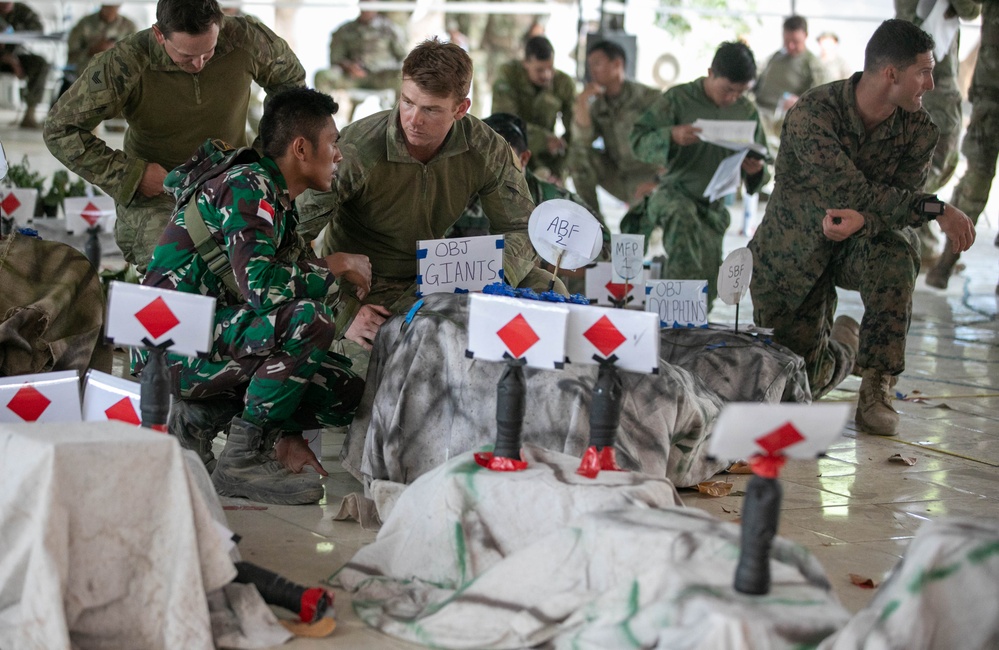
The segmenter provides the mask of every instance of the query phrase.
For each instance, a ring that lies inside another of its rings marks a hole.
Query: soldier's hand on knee
[[[861,213],[851,209],[827,209],[824,217],[822,223],[823,234],[832,241],[844,241],[862,228],[865,223],[865,219]]]
[[[344,335],[347,339],[355,342],[368,350],[372,349],[374,340],[381,325],[391,316],[391,312],[385,307],[370,304],[362,306]]]
[[[969,249],[974,242],[976,237],[975,227],[970,218],[961,210],[945,202],[944,212],[936,218],[937,222],[951,244],[953,253],[960,253]]]
[[[343,253],[335,253],[325,257],[328,267],[336,277],[345,279],[356,287],[356,295],[359,300],[363,300],[370,292],[372,271],[370,261],[366,255]]]

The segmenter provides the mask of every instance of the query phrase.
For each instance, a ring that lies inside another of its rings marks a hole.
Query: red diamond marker
[[[523,316],[519,314],[496,332],[497,334],[513,355],[514,357],[519,358],[540,339]]]
[[[96,225],[102,216],[101,210],[91,202],[88,203],[81,213],[81,217],[92,227]]]
[[[610,295],[617,301],[624,299],[630,289],[634,287],[633,283],[628,285],[621,283],[608,282],[605,287]]]
[[[627,339],[611,321],[607,316],[602,316],[599,320],[583,333],[583,336],[593,344],[605,359]]]
[[[51,403],[51,401],[31,385],[24,385],[14,396],[7,405],[8,408],[26,422],[34,422],[38,419]]]
[[[761,437],[754,441],[769,454],[773,456],[777,452],[805,440],[805,439],[789,421],[776,429]]]
[[[120,400],[104,411],[105,414],[109,420],[121,421],[135,425],[140,425],[141,421],[134,408],[129,397],[125,397]]]
[[[8,216],[12,214],[22,205],[12,191],[0,203],[0,209],[2,209],[3,213]]]
[[[162,297],[158,297],[136,313],[135,316],[151,335],[156,339],[175,327],[180,322],[173,313]]]

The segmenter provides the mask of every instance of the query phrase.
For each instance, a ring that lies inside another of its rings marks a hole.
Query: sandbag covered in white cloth
[[[854,616],[846,627],[821,645],[822,650],[883,649],[927,650],[941,648],[971,650],[999,648],[999,521],[962,518],[952,518],[926,522],[910,543],[904,558],[899,562],[868,605]]]
[[[764,598],[737,595],[731,587],[738,555],[738,526],[717,521],[701,512],[671,505],[679,502],[669,481],[633,473],[602,472],[594,481],[574,474],[579,459],[528,447],[529,470],[510,474],[489,472],[464,455],[421,477],[402,494],[374,543],[360,550],[336,576],[336,582],[353,593],[354,610],[371,626],[408,641],[449,648],[520,648],[548,642],[558,647],[626,648],[634,647],[703,648],[748,647],[788,648],[820,641],[846,622],[848,616],[835,598],[819,565],[803,548],[781,539],[775,542],[772,565],[773,592]]]

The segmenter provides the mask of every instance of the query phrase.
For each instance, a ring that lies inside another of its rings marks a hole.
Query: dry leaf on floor
[[[723,481],[706,481],[698,484],[697,488],[699,492],[710,496],[719,497],[726,496],[730,494],[734,486],[734,484]]]
[[[750,466],[747,462],[743,461],[736,461],[727,469],[727,473],[736,474],[753,474],[752,470]]]
[[[853,584],[861,588],[868,589],[873,589],[877,587],[877,583],[872,579],[858,574],[850,573],[849,576],[852,583]]]
[[[323,617],[313,623],[306,623],[294,620],[278,619],[282,625],[296,636],[300,637],[319,638],[329,636],[334,630],[336,626],[336,620],[330,617]]]
[[[890,462],[901,463],[910,466],[914,465],[917,461],[917,457],[904,457],[900,454],[895,454],[890,456],[888,460]]]

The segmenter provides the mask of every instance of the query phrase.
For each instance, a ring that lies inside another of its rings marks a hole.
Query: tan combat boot
[[[896,382],[896,377],[876,369],[867,368],[862,370],[862,378],[855,421],[859,429],[870,434],[886,436],[893,436],[897,434],[897,428],[900,417],[891,405],[893,388]]]
[[[831,332],[830,338],[842,344],[851,350],[854,362],[851,374],[858,376],[860,375],[860,368],[857,362],[857,358],[859,347],[859,336],[860,324],[854,319],[846,315],[841,315],[835,319]]]

